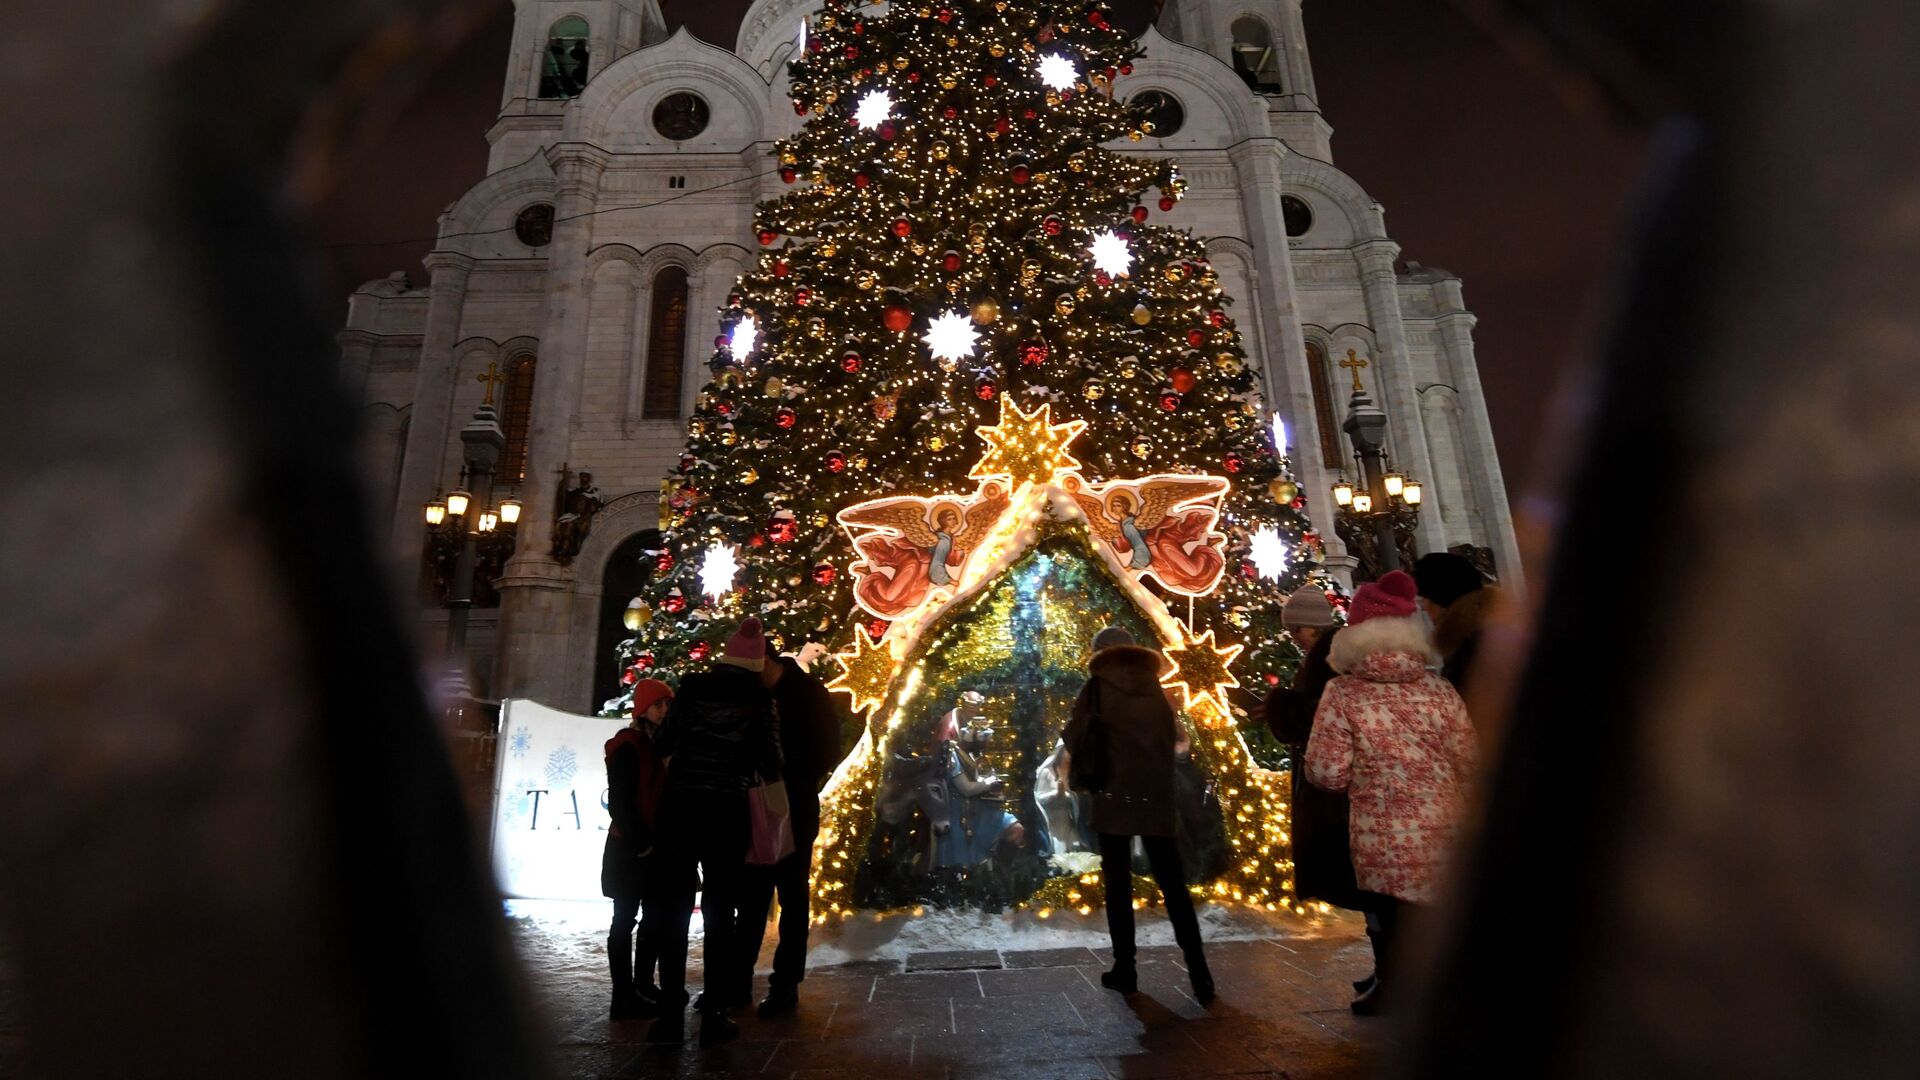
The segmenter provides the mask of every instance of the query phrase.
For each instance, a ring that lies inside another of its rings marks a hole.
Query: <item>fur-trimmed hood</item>
[[[1418,617],[1377,616],[1361,623],[1343,628],[1334,639],[1329,656],[1330,665],[1337,672],[1382,681],[1400,681],[1412,674],[1393,670],[1396,666],[1366,665],[1365,661],[1372,657],[1398,653],[1407,655],[1423,669],[1439,667],[1441,661],[1425,623]]]
[[[1443,656],[1452,656],[1461,646],[1481,631],[1502,599],[1501,591],[1495,586],[1486,586],[1464,596],[1445,609],[1436,623],[1433,636],[1435,646]]]
[[[1125,693],[1137,695],[1158,694],[1162,692],[1159,678],[1166,661],[1159,652],[1137,645],[1124,645],[1106,648],[1094,655],[1089,664],[1090,674],[1107,682]]]

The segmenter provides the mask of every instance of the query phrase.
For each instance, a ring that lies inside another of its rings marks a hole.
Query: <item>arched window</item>
[[[1233,43],[1231,51],[1235,70],[1246,83],[1257,92],[1278,93],[1283,90],[1278,53],[1267,25],[1259,19],[1251,16],[1243,16],[1233,22],[1231,28]]]
[[[658,273],[653,282],[642,412],[642,418],[676,418],[680,415],[682,372],[684,362],[688,297],[688,273],[682,266],[668,266]]]
[[[582,18],[570,16],[556,21],[550,29],[542,58],[539,97],[546,99],[572,98],[578,95],[586,84],[589,74],[589,26]]]
[[[588,701],[597,705],[623,690],[616,651],[619,643],[634,635],[624,625],[624,616],[630,600],[643,591],[653,572],[655,560],[652,554],[664,546],[662,535],[658,530],[648,529],[629,537],[616,546],[603,575],[592,684]]]
[[[1324,465],[1331,469],[1343,469],[1345,456],[1341,448],[1339,420],[1335,407],[1327,357],[1324,347],[1317,342],[1307,341],[1306,349],[1316,421]]]
[[[503,484],[518,485],[525,480],[536,359],[530,355],[523,355],[509,362],[504,398],[503,429],[505,441],[498,477]]]

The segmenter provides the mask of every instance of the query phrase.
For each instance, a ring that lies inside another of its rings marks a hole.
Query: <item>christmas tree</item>
[[[809,122],[776,148],[779,176],[795,190],[758,210],[759,263],[730,296],[681,462],[665,486],[666,543],[622,654],[623,683],[700,666],[744,615],[761,616],[778,647],[834,651],[826,672],[866,721],[829,794],[816,890],[828,911],[932,901],[1097,903],[1097,875],[1062,875],[1076,863],[1046,825],[1043,771],[1098,627],[1115,622],[1166,648],[1195,733],[1195,756],[1226,810],[1184,838],[1213,894],[1273,903],[1286,899],[1284,780],[1256,768],[1231,716],[1226,689],[1281,680],[1299,657],[1278,623],[1283,596],[1314,573],[1317,542],[1203,243],[1150,220],[1175,205],[1185,186],[1172,162],[1108,148],[1149,133],[1148,120],[1114,95],[1140,51],[1098,5],[996,0],[920,8],[831,1],[811,19],[805,49],[792,63],[794,107]],[[950,807],[912,798],[921,770],[956,770],[992,779],[998,790]]]

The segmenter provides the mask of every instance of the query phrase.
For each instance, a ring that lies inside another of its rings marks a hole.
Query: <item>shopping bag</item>
[[[796,851],[785,784],[781,780],[757,785],[748,792],[751,834],[747,860],[748,865],[770,866]]]

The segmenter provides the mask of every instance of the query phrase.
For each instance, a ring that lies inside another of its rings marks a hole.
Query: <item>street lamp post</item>
[[[444,552],[448,546],[457,545],[453,571],[447,586],[446,674],[443,688],[450,702],[471,696],[466,671],[466,641],[470,614],[475,602],[476,571],[484,547],[491,558],[499,554],[498,547],[510,548],[522,505],[511,496],[495,504],[493,498],[494,478],[506,443],[492,400],[492,383],[486,398],[460,433],[464,458],[463,486],[426,504],[423,512],[431,546]]]
[[[1352,372],[1353,384],[1348,415],[1342,427],[1352,442],[1360,469],[1361,485],[1358,491],[1342,477],[1333,487],[1336,510],[1336,529],[1362,557],[1363,567],[1371,580],[1402,567],[1400,534],[1412,532],[1423,496],[1422,484],[1394,471],[1384,449],[1388,415],[1374,402],[1361,381],[1359,371],[1370,364],[1350,350],[1347,358],[1338,365]]]

